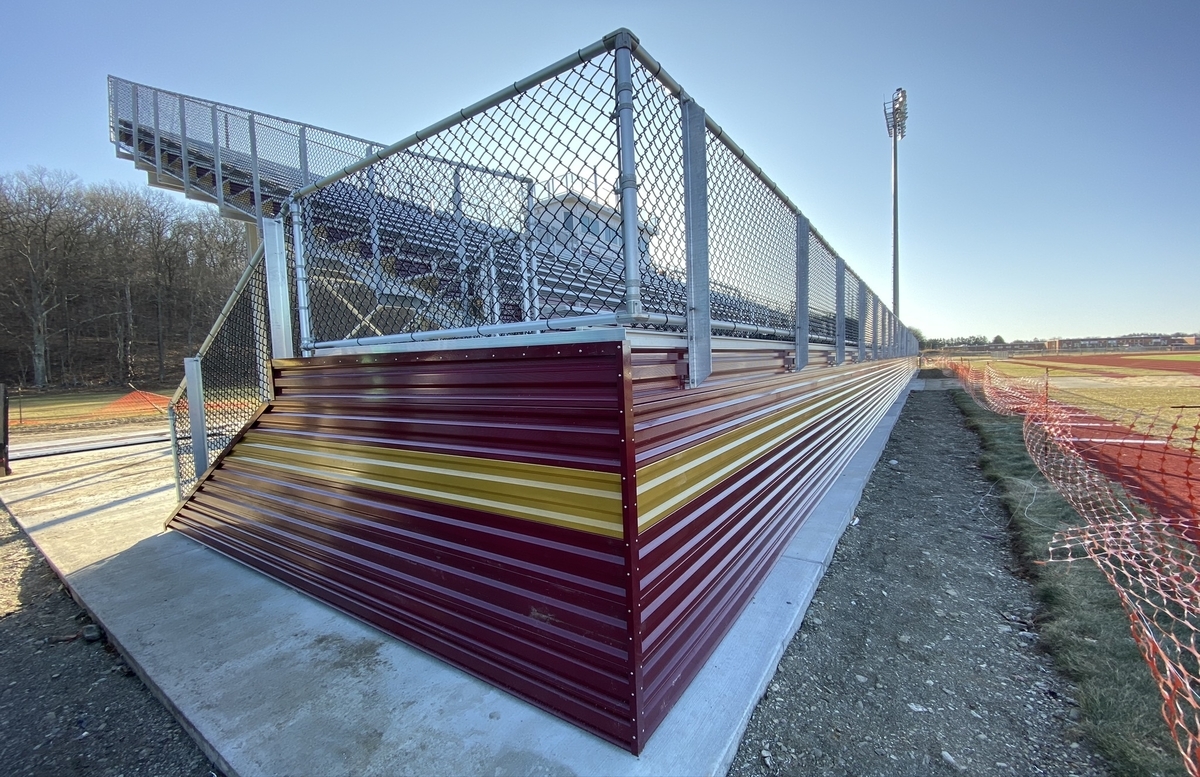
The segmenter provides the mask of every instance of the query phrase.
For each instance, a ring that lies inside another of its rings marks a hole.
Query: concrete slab
[[[218,765],[230,775],[319,774],[435,774],[718,775],[726,772],[751,714],[802,619],[904,403],[907,392],[895,404],[806,523],[748,607],[638,758],[181,536],[160,529],[174,502],[169,452],[159,445],[23,461],[17,474],[0,482],[4,502],[114,643]]]

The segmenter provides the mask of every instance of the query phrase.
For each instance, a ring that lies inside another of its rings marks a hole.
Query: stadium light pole
[[[884,104],[885,119],[889,136],[892,140],[892,175],[893,257],[893,313],[898,319],[900,314],[899,308],[898,209],[898,172],[897,161],[898,141],[905,136],[907,113],[907,98],[905,89],[897,87],[890,102]]]

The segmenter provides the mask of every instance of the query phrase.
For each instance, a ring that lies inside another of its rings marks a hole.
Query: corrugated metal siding
[[[699,389],[685,390],[686,352],[678,348],[633,348],[628,341],[290,360],[274,364],[275,398],[223,455],[174,517],[171,527],[638,753],[776,562],[781,551],[911,376],[912,359],[788,372],[787,350],[733,345],[714,354],[714,375]]]
[[[564,346],[293,360],[275,363],[276,398],[171,520],[171,527],[629,748],[635,739],[628,597],[620,472],[625,418],[620,405],[627,373],[622,342]]]
[[[640,514],[654,513],[647,529],[637,538],[640,579],[640,728],[651,733],[662,720],[752,596],[788,542],[911,377],[913,361],[899,360],[731,384],[668,396],[650,394],[637,404],[635,416],[640,500]],[[661,488],[667,496],[657,499],[653,492]],[[661,515],[664,503],[671,512]]]

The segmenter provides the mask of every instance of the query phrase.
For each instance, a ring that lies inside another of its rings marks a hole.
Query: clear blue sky
[[[7,4],[0,33],[0,173],[37,165],[73,171],[86,182],[146,180],[116,157],[108,141],[105,75],[109,73],[147,84],[300,120],[382,142],[393,142],[625,25],[792,198],[855,269],[887,300],[891,289],[890,147],[881,107],[898,85],[909,90],[909,135],[901,144],[901,314],[928,335],[1002,334],[1007,339],[1153,331],[1200,331],[1200,2],[1027,1],[1009,2],[573,2],[213,2],[130,6],[49,1]]]

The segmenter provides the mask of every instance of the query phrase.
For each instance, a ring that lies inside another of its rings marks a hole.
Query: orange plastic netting
[[[1087,522],[1083,526],[1057,534],[1050,545],[1051,559],[1091,558],[1114,587],[1128,616],[1134,638],[1164,698],[1162,712],[1190,775],[1200,775],[1200,650],[1197,645],[1200,616],[1200,413],[1193,406],[1134,411],[1054,388],[1049,380],[1006,377],[990,366],[942,360],[938,366],[953,373],[976,402],[1000,414],[1022,416],[1025,444],[1038,469]]]

